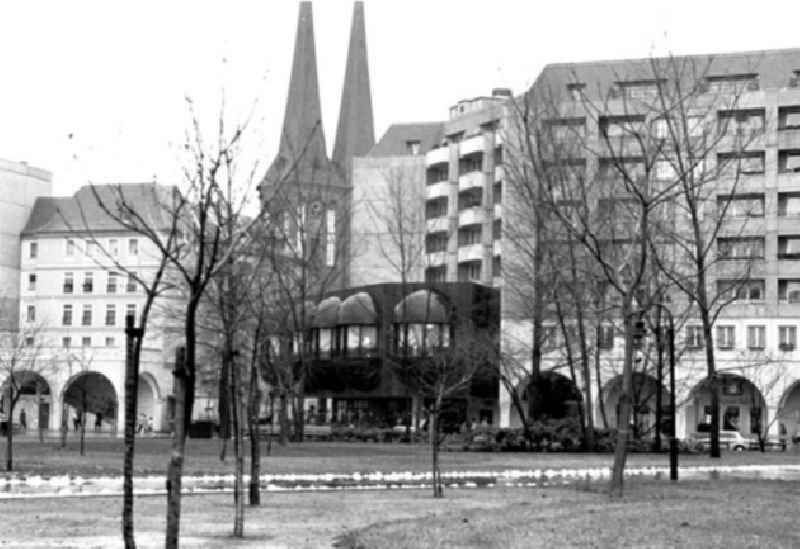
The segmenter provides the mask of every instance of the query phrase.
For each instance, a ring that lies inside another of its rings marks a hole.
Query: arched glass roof
[[[394,321],[398,323],[417,324],[438,324],[450,322],[450,316],[448,313],[448,308],[440,295],[434,292],[427,290],[418,290],[405,297],[394,309]]]

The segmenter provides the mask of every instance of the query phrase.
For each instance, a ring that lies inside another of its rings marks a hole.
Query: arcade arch
[[[50,411],[53,403],[50,385],[40,373],[24,370],[13,373],[20,394],[13,411],[12,422],[19,424],[22,411],[24,410],[27,429],[46,429],[50,427],[49,423]],[[0,412],[7,414],[10,406],[9,397],[10,379],[7,377],[0,388]]]
[[[119,402],[117,393],[111,381],[103,374],[93,371],[86,371],[77,374],[67,381],[63,394],[64,410],[73,429],[77,431],[80,427],[82,413],[86,430],[105,431],[115,432],[117,428],[117,419],[119,408]]]
[[[580,417],[580,403],[583,397],[576,385],[568,377],[553,371],[545,371],[535,378],[529,377],[524,387],[524,397],[527,401],[529,418],[533,420],[546,419],[562,419],[568,417]]]
[[[758,435],[768,423],[766,402],[762,394],[754,384],[744,377],[736,374],[723,373],[718,376],[720,391],[720,430],[733,430],[738,431],[745,436]],[[691,391],[686,411],[686,433],[706,432],[711,429],[711,394],[708,380],[704,379],[697,384]]]
[[[640,372],[634,372],[632,376],[632,392],[631,423],[634,438],[649,437],[655,437],[658,383],[657,379],[651,375]],[[603,390],[603,399],[602,404],[605,408],[605,412],[609,428],[617,427],[617,420],[619,413],[620,399],[622,392],[622,376],[618,375],[607,382]],[[667,411],[669,399],[669,391],[662,385],[662,410]],[[664,418],[668,417],[665,413]]]

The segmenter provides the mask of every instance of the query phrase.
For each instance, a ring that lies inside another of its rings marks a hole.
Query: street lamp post
[[[670,380],[670,420],[669,441],[670,463],[670,481],[678,481],[678,447],[676,435],[675,372],[675,338],[674,321],[672,313],[664,305],[659,303],[658,306],[666,314],[668,321],[667,335],[669,358]],[[661,330],[660,325],[654,329]]]

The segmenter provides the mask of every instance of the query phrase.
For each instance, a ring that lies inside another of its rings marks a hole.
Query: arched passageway
[[[634,438],[654,437],[657,413],[658,387],[658,380],[651,375],[635,371],[632,376],[631,415],[631,424]],[[609,427],[616,429],[620,406],[620,398],[622,394],[622,376],[618,375],[607,382],[603,391],[603,404]],[[662,383],[661,392],[662,426],[666,427],[666,422],[669,415],[669,393]]]
[[[140,375],[138,383],[137,398],[137,426],[142,425],[144,429],[155,429],[161,426],[161,422],[156,410],[157,396],[157,388],[154,380],[148,375]]]
[[[27,429],[48,429],[50,412],[52,405],[52,397],[50,387],[47,381],[37,372],[23,370],[14,373],[15,384],[19,392],[19,397],[14,408],[12,422],[18,424],[23,423],[20,419],[24,417]],[[7,415],[10,404],[9,390],[11,381],[8,377],[0,388],[0,411],[3,415]]]
[[[89,371],[80,373],[72,377],[66,384],[63,399],[65,407],[64,412],[68,414],[69,425],[76,431],[80,428],[81,413],[85,413],[86,430],[116,432],[118,410],[119,406],[117,394],[110,380],[101,373]]]
[[[580,413],[579,403],[583,400],[579,390],[573,382],[565,376],[553,371],[547,371],[529,379],[525,388],[524,398],[527,399],[529,417],[534,420],[551,419],[561,419],[569,417],[579,417]]]
[[[779,435],[788,442],[793,444],[797,441],[800,441],[800,381],[792,384],[783,394],[779,404],[778,413]]]
[[[720,408],[720,430],[738,431],[745,436],[757,435],[768,425],[767,409],[763,395],[754,384],[742,376],[734,374],[720,374],[718,378],[719,382]],[[698,432],[708,432],[711,428],[712,411],[711,406],[711,394],[708,380],[703,380],[695,386],[691,392],[686,414],[686,423],[687,433]]]

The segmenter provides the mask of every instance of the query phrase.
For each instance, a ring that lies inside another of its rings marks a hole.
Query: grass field
[[[306,442],[283,447],[273,444],[271,454],[262,456],[262,473],[304,473],[374,471],[427,471],[430,466],[430,450],[425,444],[339,443]],[[77,442],[71,440],[63,450],[56,442],[40,443],[34,440],[18,440],[14,442],[15,470],[21,473],[100,475],[122,474],[123,440],[111,438],[88,439],[86,456],[80,456]],[[608,454],[539,453],[443,452],[441,460],[443,470],[484,470],[587,467],[610,466],[612,457]],[[229,473],[232,466],[230,445],[226,462],[219,461],[220,441],[216,439],[188,439],[185,474]],[[797,463],[800,456],[793,452],[751,453],[724,453],[722,460],[712,460],[704,455],[681,455],[681,465],[789,463]],[[142,438],[136,442],[135,470],[137,474],[161,474],[165,471],[170,445],[169,439]],[[668,454],[630,454],[628,464],[633,465],[668,465]],[[4,441],[0,441],[0,456],[4,456]]]
[[[194,496],[183,498],[181,547],[323,547],[372,548],[472,547],[480,548],[583,547],[788,547],[800,545],[800,535],[795,522],[796,501],[800,498],[800,484],[789,482],[763,481],[714,481],[678,483],[644,481],[627,483],[626,497],[612,503],[602,491],[571,488],[448,490],[444,500],[432,500],[428,491],[400,491],[317,493],[267,493],[260,508],[246,508],[245,539],[236,541],[230,537],[232,514],[230,495]],[[72,498],[55,500],[20,500],[0,502],[0,514],[4,519],[0,537],[0,547],[29,548],[60,547],[120,547],[120,498]],[[163,547],[164,497],[137,498],[135,506],[138,547]]]
[[[424,444],[338,443],[307,442],[283,447],[273,444],[271,454],[262,456],[262,473],[307,473],[369,471],[427,471],[430,466],[430,450]],[[100,475],[122,474],[123,440],[110,438],[88,439],[86,456],[79,456],[77,441],[70,441],[64,450],[55,442],[40,443],[34,440],[18,440],[14,442],[15,470],[21,473]],[[587,467],[610,466],[612,457],[608,454],[539,453],[443,452],[441,459],[443,470],[485,470]],[[219,461],[220,441],[216,439],[188,439],[185,474],[229,473],[232,466],[230,445],[226,462]],[[712,460],[704,455],[681,455],[681,465],[738,464],[764,464],[797,463],[800,458],[795,452],[751,453],[723,453],[722,460]],[[136,442],[135,470],[137,474],[160,474],[165,472],[170,446],[169,439],[142,438]],[[668,454],[630,454],[629,465],[668,465]],[[0,441],[0,456],[4,456],[4,441]]]

